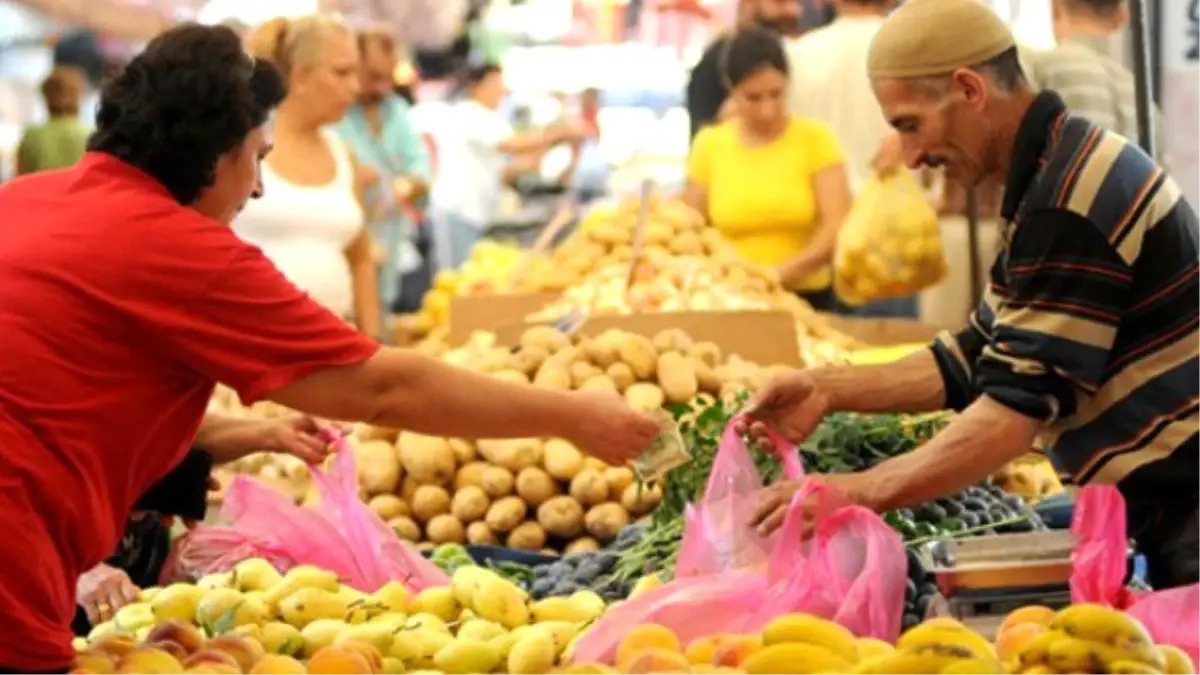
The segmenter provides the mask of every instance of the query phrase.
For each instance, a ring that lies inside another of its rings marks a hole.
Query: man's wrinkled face
[[[786,36],[795,34],[799,28],[799,21],[802,10],[800,0],[757,0],[757,5],[754,11],[754,17],[757,23],[764,27]]]
[[[242,144],[232,149],[218,160],[213,185],[204,191],[191,207],[205,215],[226,224],[231,224],[250,199],[260,197],[263,192],[261,169],[262,163],[272,147],[268,125],[263,125],[251,131]]]
[[[984,114],[985,84],[981,77],[972,71],[961,70],[948,78],[944,90],[905,80],[892,79],[874,80],[871,85],[887,121],[899,132],[906,164],[914,169],[924,166],[942,168],[947,179],[969,186],[977,185],[987,178],[987,150],[990,146],[991,126]]]

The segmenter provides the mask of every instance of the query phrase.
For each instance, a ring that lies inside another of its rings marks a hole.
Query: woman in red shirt
[[[257,249],[240,241],[227,225],[261,186],[258,167],[271,146],[266,121],[285,91],[275,67],[249,58],[232,29],[187,24],[160,35],[104,88],[89,152],[75,167],[19,178],[0,190],[0,512],[0,670],[49,672],[70,666],[76,578],[112,553],[136,500],[186,455],[216,382],[228,384],[247,402],[266,398],[318,417],[361,421],[437,435],[468,437],[561,436],[610,463],[622,464],[645,448],[659,429],[653,419],[633,411],[616,394],[557,392],[474,374],[405,350],[384,348],[319,306],[288,282]]]

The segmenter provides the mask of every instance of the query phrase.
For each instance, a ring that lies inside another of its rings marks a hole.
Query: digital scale
[[[994,638],[996,630],[1007,615],[1019,607],[1036,604],[1058,609],[1070,603],[1069,579],[1072,569],[1071,556],[1077,539],[1070,531],[1056,531],[994,535],[933,542],[919,550],[923,564],[934,577],[940,593],[930,604],[926,618],[937,616],[953,617],[986,637]]]

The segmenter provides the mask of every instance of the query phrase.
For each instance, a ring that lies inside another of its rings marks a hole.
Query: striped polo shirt
[[[1123,490],[1158,490],[1175,487],[1194,494],[1200,470],[1198,440],[1200,389],[1200,333],[1198,329],[1198,236],[1196,212],[1182,199],[1179,188],[1154,161],[1129,140],[1069,113],[1053,91],[1040,94],[1022,121],[1017,137],[1002,210],[1005,243],[991,270],[989,287],[963,332],[939,336],[932,347],[945,382],[948,406],[961,410],[982,392],[1014,410],[1045,422],[1043,441],[1050,457],[1077,482],[1120,483]]]

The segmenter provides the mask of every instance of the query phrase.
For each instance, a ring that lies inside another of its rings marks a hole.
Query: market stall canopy
[[[470,4],[469,0],[257,0],[250,2],[223,0],[14,0],[19,4],[43,13],[63,24],[89,29],[103,36],[134,41],[148,40],[178,19],[195,19],[210,23],[233,21],[253,25],[276,16],[290,16],[319,10],[342,13],[355,25],[387,25],[402,43],[418,48],[439,49],[451,43],[460,32]]]

